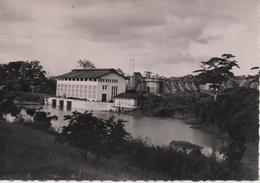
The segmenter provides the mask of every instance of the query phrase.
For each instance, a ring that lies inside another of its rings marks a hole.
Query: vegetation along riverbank
[[[40,72],[34,77],[29,74],[25,77],[23,73],[17,71],[13,73],[12,68],[4,79],[5,83],[0,92],[0,138],[0,179],[53,179],[124,180],[206,180],[256,180],[258,176],[258,147],[258,102],[259,94],[258,89],[238,87],[222,90],[215,89],[212,95],[198,91],[155,94],[146,91],[139,100],[139,109],[131,113],[152,116],[169,117],[186,119],[195,128],[199,128],[216,133],[221,142],[220,152],[223,156],[223,161],[213,156],[208,157],[201,153],[201,148],[190,143],[174,141],[168,146],[157,146],[149,144],[144,140],[134,138],[125,130],[125,121],[112,119],[100,119],[87,112],[83,113],[76,112],[64,117],[70,123],[58,133],[52,129],[51,121],[57,118],[39,109],[29,109],[22,105],[37,105],[42,104],[42,99],[47,95],[52,94],[55,89],[55,81],[44,78],[44,73]],[[5,122],[4,117],[7,113],[17,118],[13,124]],[[25,109],[32,119],[28,121],[19,115],[21,109]],[[29,63],[25,64],[35,64],[40,67],[38,62]],[[34,83],[37,82],[38,92]],[[215,83],[219,88],[221,83]],[[38,89],[42,87],[48,91]],[[46,94],[39,94],[42,90]],[[32,95],[27,93],[32,91]]]
[[[3,121],[0,124],[2,144],[1,145],[2,167],[0,175],[4,178],[11,179],[84,179],[92,180],[95,179],[129,180],[152,180],[156,180],[160,179],[167,180],[180,180],[184,179],[199,180],[234,179],[238,180],[247,179],[256,179],[257,175],[247,169],[238,162],[231,159],[219,162],[215,157],[206,157],[201,153],[199,148],[183,143],[179,146],[153,146],[146,144],[142,139],[133,139],[125,130],[123,121],[116,121],[112,118],[108,120],[103,120],[95,117],[90,113],[81,113],[75,112],[71,115],[66,117],[69,122],[69,126],[63,128],[62,134],[58,134],[50,129],[50,121],[53,117],[44,112],[38,111],[31,111],[30,114],[34,116],[34,122],[27,122],[20,119],[15,124],[9,124]],[[41,174],[44,171],[46,175]],[[14,174],[11,172],[20,172]]]
[[[140,115],[141,114],[153,116],[180,118],[186,119],[193,128],[197,128],[212,133],[217,134],[221,140],[227,142],[238,152],[237,157],[238,158],[248,152],[248,147],[258,153],[258,148],[257,144],[253,149],[251,144],[256,144],[258,141],[258,107],[259,91],[255,89],[243,88],[238,88],[226,89],[218,96],[218,100],[214,101],[213,97],[203,93],[191,92],[171,94],[158,96],[150,94],[143,97],[141,102],[140,109],[136,113]],[[251,161],[250,167],[257,167],[257,161]],[[257,153],[254,153],[257,160]],[[253,169],[257,172],[257,168]]]

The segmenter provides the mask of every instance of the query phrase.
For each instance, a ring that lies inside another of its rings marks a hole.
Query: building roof
[[[136,99],[141,96],[139,95],[141,94],[135,93],[120,93],[119,95],[115,96],[115,98],[126,99]]]
[[[63,79],[68,78],[92,79],[96,79],[109,74],[114,73],[124,78],[126,78],[125,76],[120,73],[118,73],[115,69],[111,68],[106,68],[108,69],[75,69],[70,72],[56,77],[57,78]]]

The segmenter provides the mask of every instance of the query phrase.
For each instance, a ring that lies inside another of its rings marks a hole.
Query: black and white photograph
[[[259,181],[259,126],[260,22],[260,0],[0,0],[0,182],[17,180],[26,181],[36,180],[95,181],[216,181],[220,180],[245,181]]]

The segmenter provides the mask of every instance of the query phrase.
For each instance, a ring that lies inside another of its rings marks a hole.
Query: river
[[[179,141],[186,141],[203,147],[202,152],[207,155],[215,154],[218,158],[219,154],[217,148],[219,144],[219,141],[217,137],[211,134],[198,129],[191,128],[191,125],[187,124],[182,120],[170,118],[138,116],[105,112],[96,111],[92,113],[99,118],[107,119],[113,115],[118,119],[122,119],[127,121],[126,126],[126,130],[134,137],[139,137],[146,140],[150,143],[154,145],[168,145],[172,140]],[[62,126],[67,125],[68,121],[63,121],[63,116],[66,115],[71,114],[71,111],[67,111],[66,109],[53,108],[52,106],[48,105],[43,107],[43,110],[57,116],[58,120],[52,122],[53,127],[58,130],[61,130]]]

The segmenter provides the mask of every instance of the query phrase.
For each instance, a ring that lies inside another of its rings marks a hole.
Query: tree
[[[23,66],[22,68],[21,66],[22,77],[28,79],[36,79],[34,78],[45,79],[46,77],[46,71],[43,70],[43,67],[44,66],[40,65],[40,61],[36,60],[35,60],[28,62],[27,60]]]
[[[89,60],[84,60],[86,59],[82,60],[79,60],[78,63],[79,66],[85,69],[92,69],[96,68],[94,64]]]
[[[58,117],[56,116],[50,116],[50,113],[48,113],[43,111],[39,111],[35,113],[33,119],[33,123],[31,124],[33,128],[40,130],[47,131],[50,129],[51,125],[51,120],[57,120]]]
[[[199,70],[195,70],[194,73],[200,73],[196,76],[199,83],[199,84],[203,84],[210,83],[215,96],[214,95],[214,100],[216,100],[218,92],[221,87],[222,84],[230,78],[235,76],[231,70],[235,67],[240,68],[236,60],[232,60],[235,56],[231,54],[223,54],[222,57],[214,57],[210,59],[207,61],[202,61],[201,64],[201,68],[203,68]]]
[[[258,73],[254,75],[248,77],[250,78],[248,79],[252,79],[249,81],[249,85],[250,84],[254,82],[258,83],[259,86],[259,76],[260,70],[259,69],[260,67],[258,66],[254,66],[256,67],[253,67],[249,70],[257,70]]]
[[[105,153],[107,149],[111,149],[116,145],[120,145],[127,140],[129,135],[126,131],[122,120],[115,121],[113,117],[107,120],[103,120],[96,117],[91,113],[88,112],[80,113],[76,111],[71,115],[65,116],[65,120],[69,120],[69,125],[64,127],[63,128],[61,134],[58,135],[57,140],[63,143],[67,142],[70,145],[78,148],[83,151],[85,156],[87,157],[87,152],[90,151],[96,154],[97,159],[100,159],[100,156]]]
[[[253,67],[252,66],[251,70],[258,70],[260,68],[257,66]]]
[[[2,91],[0,91],[0,119],[3,119],[4,115],[8,114],[12,114],[10,115],[15,116],[19,114],[21,110],[21,108],[17,106],[14,102],[14,97],[16,96],[6,94],[6,92]]]
[[[7,64],[1,64],[0,67],[0,79],[4,82],[12,80],[23,79],[21,80],[30,79],[45,79],[46,77],[46,71],[43,70],[43,66],[41,64],[40,66],[40,61],[36,60],[32,60],[34,61],[18,61],[10,62]]]
[[[240,135],[239,138],[234,138],[229,135],[230,132],[228,132],[220,137],[221,146],[220,147],[220,153],[224,155],[224,159],[225,159],[229,168],[234,171],[236,169],[240,167],[240,161],[242,158],[244,154],[246,149],[245,144],[246,141],[245,140],[244,135]]]

